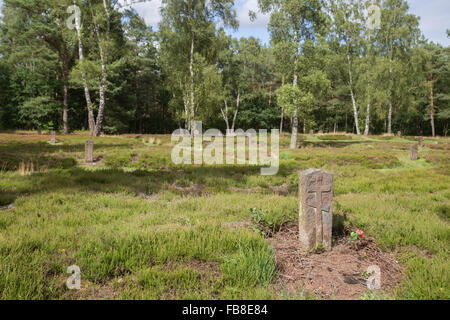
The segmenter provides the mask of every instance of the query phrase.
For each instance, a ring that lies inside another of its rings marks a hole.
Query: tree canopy
[[[162,20],[154,31],[132,7],[120,7],[118,0],[4,0],[0,25],[0,129],[61,130],[64,134],[77,130],[88,130],[92,135],[130,133],[169,133],[178,128],[191,128],[193,121],[202,120],[205,128],[215,127],[224,130],[270,128],[292,131],[291,148],[297,145],[297,133],[311,130],[344,131],[367,135],[400,131],[412,135],[447,135],[450,116],[450,77],[449,58],[450,48],[427,40],[419,30],[419,18],[410,13],[407,0],[258,0],[259,12],[271,14],[268,29],[271,44],[264,44],[255,37],[237,39],[232,37],[230,31],[239,28],[233,0],[163,0],[161,10]],[[250,12],[250,17],[255,18],[258,13]]]

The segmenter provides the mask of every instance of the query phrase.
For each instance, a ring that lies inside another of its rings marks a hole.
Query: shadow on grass
[[[30,162],[34,166],[34,170],[44,167],[51,169],[59,168],[60,169],[67,169],[75,166],[77,162],[75,158],[65,153],[77,153],[84,152],[85,148],[84,144],[64,145],[52,145],[45,142],[38,143],[20,143],[4,145],[0,145],[0,170],[11,171],[17,170],[22,162],[28,166]],[[100,143],[94,146],[94,152],[99,153],[109,148],[119,148],[129,146],[126,144],[108,144]],[[52,154],[62,154],[59,156],[49,156]]]
[[[20,177],[23,182],[15,187],[13,192],[5,190],[11,196],[15,198],[21,195],[26,195],[44,193],[56,191],[68,193],[85,192],[92,192],[115,193],[125,192],[136,195],[140,194],[149,195],[157,193],[163,190],[167,190],[168,186],[176,182],[185,185],[192,183],[202,185],[208,181],[213,192],[219,192],[227,189],[228,185],[236,185],[241,184],[244,177],[260,175],[260,166],[245,166],[231,165],[217,167],[213,166],[183,167],[174,167],[169,170],[143,170],[139,169],[129,172],[122,169],[106,168],[73,167],[68,169],[59,169],[46,172],[38,172]],[[287,175],[296,170],[296,168],[280,165],[280,174]],[[227,185],[221,187],[220,182],[226,180]],[[213,184],[217,180],[217,185]]]
[[[309,146],[316,147],[329,147],[342,148],[346,147],[350,145],[359,144],[367,144],[367,141],[361,141],[363,140],[359,141],[310,141],[303,141],[300,143],[300,147],[305,147]]]
[[[19,153],[23,155],[26,154],[35,155],[41,153],[68,152],[84,152],[85,148],[85,144],[57,144],[53,145],[46,142],[42,142],[35,143],[19,143],[0,145],[0,155],[5,154],[12,154]],[[111,144],[99,143],[94,145],[94,150],[102,150],[112,148],[126,147],[130,144]]]
[[[0,208],[3,207],[5,207],[13,203],[16,199],[17,198],[15,194],[10,192],[0,192]]]

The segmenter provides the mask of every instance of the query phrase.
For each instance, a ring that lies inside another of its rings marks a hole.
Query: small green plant
[[[282,152],[279,154],[279,158],[283,160],[289,160],[293,158],[293,154],[289,152]]]
[[[368,279],[373,273],[373,271],[371,272],[365,271],[362,275],[363,278]]]
[[[53,122],[54,121],[49,121],[49,122],[42,124],[42,129],[44,129],[46,131],[50,131],[55,130],[55,126]]]
[[[251,219],[254,225],[253,231],[256,231],[264,236],[269,237],[274,233],[280,230],[287,220],[284,214],[278,214],[274,212],[270,211],[266,211],[262,209],[256,208],[251,208],[249,211]]]
[[[324,248],[322,243],[318,243],[313,250],[314,253],[320,253],[324,251]]]

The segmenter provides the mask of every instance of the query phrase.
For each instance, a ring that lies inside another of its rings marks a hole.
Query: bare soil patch
[[[271,186],[268,188],[276,194],[280,196],[287,196],[289,193],[289,185],[286,183],[282,184],[284,185],[278,186]]]
[[[357,299],[368,290],[366,285],[367,269],[370,265],[378,265],[381,271],[381,291],[388,294],[392,293],[394,288],[401,283],[403,269],[391,253],[382,252],[373,239],[369,238],[360,239],[353,243],[348,243],[348,236],[341,236],[333,239],[332,252],[313,253],[305,252],[300,245],[298,238],[298,225],[291,225],[275,234],[271,240],[277,258],[279,279],[276,285],[280,288],[285,288],[289,293],[296,294],[301,286],[305,293],[314,297],[325,299],[335,299],[342,300]]]
[[[165,264],[165,269],[171,271],[176,269],[182,267],[194,270],[198,272],[203,275],[210,275],[217,278],[220,277],[220,263],[213,261],[207,261],[193,258],[195,259],[180,261],[170,261]]]
[[[114,284],[110,283],[109,284],[101,285],[94,285],[91,287],[86,288],[83,297],[79,297],[79,299],[94,300],[110,300],[115,298],[118,297],[119,293],[119,288],[115,288]],[[120,279],[119,279],[120,283],[124,280]]]
[[[177,182],[175,182],[169,186],[171,187],[169,188],[179,192],[184,196],[202,196],[204,193],[203,186],[196,184],[191,182],[189,186],[184,186]]]
[[[61,289],[64,292],[62,298],[72,300],[111,300],[116,298],[119,296],[121,287],[124,283],[123,278],[113,279],[104,283],[96,283],[83,279],[82,278],[81,286],[79,290],[70,290],[66,288],[66,276],[62,275],[55,278],[60,290]]]
[[[430,149],[439,150],[450,150],[450,145],[448,144],[435,144],[437,145],[429,144],[425,144],[424,142],[424,146],[430,148]]]

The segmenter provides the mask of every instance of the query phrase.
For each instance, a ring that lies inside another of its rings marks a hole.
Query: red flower
[[[364,232],[361,230],[356,230],[356,233],[358,233],[359,238],[363,238],[364,236]]]

